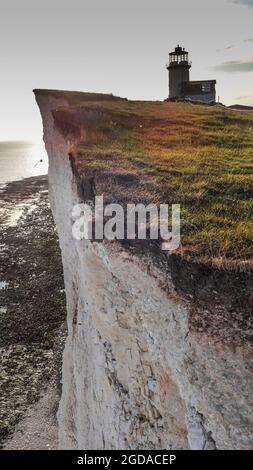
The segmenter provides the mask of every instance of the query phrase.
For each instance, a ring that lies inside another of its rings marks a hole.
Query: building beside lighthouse
[[[178,45],[173,52],[169,53],[169,62],[167,66],[167,69],[169,73],[169,100],[182,100],[199,101],[207,103],[214,103],[216,100],[216,80],[208,80],[190,81],[190,73],[191,63],[189,60],[189,53],[183,48]]]

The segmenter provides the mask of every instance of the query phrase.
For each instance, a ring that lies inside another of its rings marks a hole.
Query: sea
[[[48,170],[48,160],[45,148],[43,143],[35,143],[23,141],[5,141],[7,142],[0,141],[0,189],[4,187],[8,182],[15,181],[34,176],[47,174]]]

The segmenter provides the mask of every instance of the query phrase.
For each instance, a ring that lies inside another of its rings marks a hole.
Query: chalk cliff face
[[[80,194],[80,182],[70,155],[70,147],[79,136],[74,132],[66,133],[57,125],[53,111],[62,107],[67,108],[69,103],[65,96],[37,91],[36,96],[43,120],[45,143],[49,158],[49,179],[51,207],[58,230],[62,255],[67,303],[68,332],[63,361],[63,391],[58,414],[60,445],[61,449],[216,449],[252,449],[252,366],[248,327],[243,316],[248,308],[250,285],[247,275],[234,275],[196,266],[172,256],[169,260],[164,256],[136,247],[132,248],[116,241],[77,241],[72,237],[72,206],[85,198],[85,188],[91,183],[82,178],[82,198]],[[106,185],[95,179],[93,184],[95,195],[110,189],[111,175],[109,171]],[[240,296],[246,284],[245,304]]]

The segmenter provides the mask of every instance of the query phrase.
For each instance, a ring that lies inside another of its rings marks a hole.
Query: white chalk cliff
[[[253,447],[252,426],[252,359],[250,341],[246,341],[247,331],[227,307],[231,296],[236,295],[236,284],[241,285],[245,280],[229,273],[219,273],[214,270],[205,270],[172,257],[169,264],[147,251],[130,250],[118,241],[102,241],[75,240],[72,235],[72,207],[81,200],[77,176],[70,158],[71,139],[56,125],[53,110],[70,106],[65,95],[36,92],[36,98],[42,115],[45,144],[49,158],[49,182],[51,207],[58,231],[62,256],[67,303],[68,335],[63,356],[63,389],[58,414],[60,449],[248,449]],[[238,304],[237,318],[242,318],[244,306]],[[95,193],[100,194],[99,181],[94,180]]]

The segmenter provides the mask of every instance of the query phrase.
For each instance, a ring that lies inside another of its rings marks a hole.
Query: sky
[[[189,51],[192,63],[191,80],[217,79],[217,95],[224,104],[253,104],[253,0],[44,0],[0,0],[0,140],[24,140],[39,141],[42,135],[41,120],[32,92],[33,88],[48,88],[110,93],[131,99],[150,100],[164,100],[168,95],[168,73],[165,65],[168,60],[168,54],[178,43]]]

